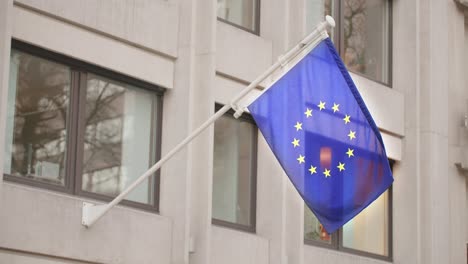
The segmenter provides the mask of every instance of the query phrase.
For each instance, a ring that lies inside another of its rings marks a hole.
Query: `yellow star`
[[[293,144],[294,148],[298,146],[300,146],[299,143],[300,140],[299,140],[295,138],[294,138],[293,142],[290,142]]]
[[[350,122],[350,116],[349,115],[345,115],[345,117],[343,119],[345,123],[346,124]]]
[[[299,159],[298,157],[297,159],[299,163],[300,164],[305,162],[304,158],[305,160],[305,156],[299,155]]]
[[[336,167],[338,168],[340,172],[344,170],[345,170],[345,166],[344,168],[345,164],[340,162],[339,161],[339,165]]]
[[[321,110],[325,109],[325,104],[327,103],[320,101],[319,105],[318,106],[320,110],[321,112]]]
[[[350,134],[349,132],[348,136],[350,139],[351,140],[355,138],[356,138],[355,133],[357,132],[350,130]]]
[[[306,112],[303,113],[305,114],[307,118],[311,116],[312,116],[312,109],[307,108]]]
[[[313,174],[317,173],[316,170],[317,167],[315,167],[311,165],[311,166],[309,170],[311,174]]]
[[[330,170],[326,169],[325,170],[323,173],[327,179],[327,177],[331,177],[330,172]]]
[[[339,104],[334,103],[334,106],[332,108],[334,113],[338,111],[339,111]]]
[[[348,151],[345,153],[349,156],[348,157],[354,156],[354,152],[353,154],[354,150],[349,148],[348,147]]]
[[[298,122],[297,121],[295,126],[294,126],[296,129],[296,131],[301,130],[302,130],[302,123]]]

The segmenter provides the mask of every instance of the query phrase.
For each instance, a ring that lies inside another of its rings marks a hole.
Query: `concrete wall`
[[[42,13],[28,6],[22,5],[17,5],[12,9],[13,24],[12,33],[14,38],[26,42],[75,58],[140,79],[169,88],[173,88],[174,64],[174,59],[163,55],[151,49],[144,49],[133,45],[129,45],[129,41],[120,41],[113,38],[112,36],[91,30],[84,27],[75,25],[52,16],[46,13]],[[171,25],[176,24],[176,21],[166,20],[157,22]],[[177,45],[176,41],[169,39],[168,42],[173,45]],[[56,37],[65,35],[68,36],[65,38]],[[168,8],[167,12],[172,11]],[[139,32],[140,35],[145,32]]]
[[[81,0],[69,2],[57,0],[15,0],[16,5],[33,10],[66,22],[95,32],[101,35],[106,35],[135,46],[164,54],[171,57],[177,57],[178,27],[179,20],[178,7],[175,1],[155,1],[149,0],[127,1],[97,1]]]
[[[468,224],[467,211],[463,214],[464,208],[466,208],[466,198],[467,194],[466,190],[463,186],[467,179],[467,171],[463,172],[453,165],[462,158],[461,156],[460,147],[467,138],[462,141],[461,136],[461,121],[467,112],[468,92],[467,84],[465,81],[464,61],[465,47],[465,21],[464,11],[449,3],[447,12],[449,17],[448,44],[449,57],[448,62],[449,66],[448,83],[448,115],[446,118],[448,121],[448,160],[449,200],[450,206],[449,221],[451,235],[450,248],[449,254],[451,263],[462,263],[468,259],[467,255],[467,245],[463,233],[467,232]]]
[[[268,40],[252,34],[244,30],[234,27],[219,21],[215,24],[217,25],[216,40],[217,49],[216,62],[216,71],[222,74],[227,75],[233,78],[239,79],[245,82],[251,82],[260,74],[272,64],[272,42]],[[221,87],[217,87],[217,89],[224,89]]]
[[[249,234],[221,227],[213,226],[211,240],[212,246],[211,263],[217,263],[234,264],[238,263],[253,264],[270,264],[268,255],[269,245],[268,240],[254,234]]]
[[[380,264],[389,263],[388,261],[384,261],[370,258],[356,255],[339,252],[337,251],[329,250],[317,247],[310,246],[306,246],[304,252],[306,260],[312,260],[318,263],[337,264],[344,263],[375,264]],[[406,260],[395,260],[394,263],[412,263]]]
[[[40,264],[78,264],[91,263],[89,262],[85,262],[69,259],[59,258],[55,257],[45,256],[18,251],[4,249],[0,249],[0,259],[3,263],[16,264],[27,264],[31,263]]]
[[[408,263],[464,263],[466,259],[463,239],[461,233],[465,233],[467,217],[460,212],[464,211],[466,191],[459,186],[463,184],[463,174],[455,168],[454,162],[459,156],[459,137],[458,133],[463,112],[459,107],[467,97],[466,83],[463,79],[461,60],[464,53],[463,27],[464,23],[463,12],[451,1],[396,1],[394,12],[394,83],[394,88],[400,90],[405,95],[405,137],[403,143],[403,160],[396,168],[397,176],[394,186],[394,227],[399,230],[394,232],[394,244],[395,260],[404,260]]]
[[[213,132],[212,127],[165,165],[161,173],[160,215],[118,206],[91,228],[87,230],[80,225],[82,198],[1,181],[3,163],[0,161],[0,263],[204,263],[267,263],[271,264],[324,262],[372,264],[385,262],[365,257],[314,247],[303,243],[303,202],[275,159],[262,136],[258,138],[257,224],[255,234],[211,226],[211,205]],[[260,36],[254,35],[216,20],[216,1],[208,0],[182,1],[172,0],[99,1],[19,0],[0,1],[0,108],[5,108],[11,37],[167,88],[164,98],[162,153],[166,153],[213,113],[215,102],[226,103],[245,86],[306,34],[305,1],[261,0]],[[460,119],[468,98],[463,59],[468,48],[463,12],[452,0],[393,1],[393,89],[357,75],[352,75],[377,124],[382,131],[389,157],[398,161],[394,169],[395,183],[393,189],[393,258],[395,263],[463,263],[468,239],[468,206],[466,177],[453,165],[460,157]],[[0,109],[0,150],[3,146],[5,109]],[[252,98],[261,91],[260,87],[247,97]]]
[[[101,221],[88,230],[81,225],[81,209],[83,199],[23,186],[4,183],[2,194],[2,204],[0,214],[1,223],[0,228],[0,248],[8,248],[53,256],[94,262],[111,263],[152,263],[156,260],[160,263],[171,263],[171,234],[172,224],[170,219],[159,215],[126,208],[117,208],[104,217]]]

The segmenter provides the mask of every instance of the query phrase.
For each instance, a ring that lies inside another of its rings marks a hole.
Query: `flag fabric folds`
[[[253,102],[248,108],[261,132],[286,173],[308,206],[319,220],[329,234],[334,232],[364,209],[384,192],[394,182],[381,136],[368,110],[329,37],[321,42],[300,61]]]

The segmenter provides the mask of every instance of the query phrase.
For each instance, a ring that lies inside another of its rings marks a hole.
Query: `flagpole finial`
[[[326,21],[330,27],[334,28],[336,24],[334,18],[331,16],[327,15],[325,19],[326,19]]]

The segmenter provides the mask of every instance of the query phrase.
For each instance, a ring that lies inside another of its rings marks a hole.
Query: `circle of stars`
[[[346,170],[346,162],[338,162],[338,164],[336,167],[339,172],[342,172]],[[331,168],[325,168],[322,173],[326,179],[327,178],[332,177]],[[313,110],[309,108],[305,108],[304,114],[306,119],[312,117]],[[326,110],[326,102],[321,101],[316,105],[319,111]],[[350,130],[347,136],[351,142],[356,138],[356,131]],[[299,154],[297,161],[300,165],[306,163],[306,156]],[[345,125],[351,122],[351,116],[346,113],[342,119]],[[308,170],[310,173],[310,175],[317,174],[317,166],[313,166],[313,164],[310,164],[310,168]],[[340,111],[340,105],[334,102],[331,110],[335,113]],[[294,137],[292,143],[293,148],[300,147],[300,140]],[[345,152],[348,158],[354,157],[354,149],[350,148]],[[304,129],[302,127],[303,123],[298,121],[294,126],[297,132]]]

